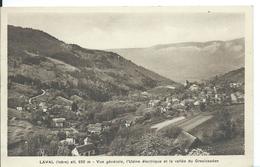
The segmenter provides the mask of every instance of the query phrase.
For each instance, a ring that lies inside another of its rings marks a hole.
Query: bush
[[[211,141],[213,142],[217,142],[219,141],[231,139],[235,137],[238,133],[237,124],[234,120],[229,111],[223,110],[216,115],[216,116],[218,120],[215,128],[211,137]]]
[[[161,132],[163,136],[170,138],[174,138],[174,139],[178,137],[178,136],[182,131],[182,129],[178,127],[168,127],[166,128]]]
[[[207,152],[202,150],[202,149],[196,148],[198,149],[194,149],[190,151],[187,155],[190,156],[206,156],[211,155]]]

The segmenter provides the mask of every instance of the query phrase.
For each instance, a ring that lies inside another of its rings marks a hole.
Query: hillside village
[[[52,97],[51,90],[43,90],[45,94],[42,93],[31,98],[23,105],[14,105],[9,107],[14,109],[17,116],[10,116],[9,121],[14,123],[17,121],[27,121],[37,127],[44,129],[51,139],[50,143],[56,146],[50,154],[50,150],[37,146],[36,150],[31,150],[29,145],[33,143],[31,136],[23,137],[19,140],[9,145],[19,145],[27,150],[27,153],[23,151],[23,154],[34,155],[62,155],[81,156],[100,155],[113,155],[111,145],[119,133],[125,129],[129,129],[144,126],[153,133],[169,127],[174,126],[179,127],[176,123],[203,113],[208,113],[211,106],[224,105],[238,105],[244,103],[244,94],[243,89],[244,83],[238,82],[232,82],[220,85],[215,85],[213,81],[202,82],[202,83],[186,81],[183,85],[177,88],[166,86],[159,89],[169,89],[168,93],[163,95],[159,95],[151,91],[139,92],[131,94],[123,100],[116,99],[104,103],[94,104],[94,110],[90,111],[84,100],[80,96],[74,95],[68,99],[61,96]],[[178,148],[191,151],[194,147],[194,143],[200,139],[186,131],[184,129],[175,140],[175,145],[186,138],[191,140],[189,144]],[[156,126],[157,123],[174,120],[159,127]],[[213,118],[208,117],[193,128]]]
[[[123,156],[132,155],[152,156],[157,155],[244,155],[244,67],[201,81],[185,81],[185,83],[178,83],[149,70],[137,65],[115,53],[99,50],[86,49],[74,44],[67,44],[40,30],[12,26],[8,26],[8,156],[82,156],[115,155]]]

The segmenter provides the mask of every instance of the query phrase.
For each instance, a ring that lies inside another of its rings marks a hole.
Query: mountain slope
[[[169,78],[182,82],[185,80],[197,80],[206,79],[213,75],[223,74],[224,73],[244,66],[244,53],[245,49],[244,44],[244,38],[227,41],[194,42],[158,45],[152,47],[144,48],[109,49],[109,50],[117,53],[130,60],[137,64],[141,65],[158,73]]]
[[[46,88],[52,88],[64,91],[69,95],[78,94],[85,97],[100,101],[104,101],[113,96],[124,95],[133,90],[146,90],[160,85],[171,84],[176,84],[176,83],[151,71],[137,65],[115,53],[106,51],[86,49],[74,44],[67,44],[44,32],[37,30],[12,26],[8,26],[8,71],[9,81],[21,84]]]
[[[219,84],[227,82],[229,83],[233,82],[237,82],[244,83],[245,81],[245,68],[243,67],[235,70],[233,70],[231,71],[219,76],[216,78],[214,78],[216,83]]]

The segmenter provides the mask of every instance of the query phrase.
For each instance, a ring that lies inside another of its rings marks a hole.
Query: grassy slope
[[[15,75],[19,74],[28,77],[41,80],[42,82],[61,81],[66,83],[68,80],[77,82],[81,79],[85,79],[91,82],[95,82],[94,85],[103,85],[104,89],[108,88],[110,92],[114,92],[115,88],[129,90],[141,89],[145,89],[167,83],[169,84],[174,82],[149,70],[137,65],[115,53],[97,50],[86,49],[74,44],[67,44],[44,32],[37,30],[12,26],[8,26],[8,50],[9,72],[10,75]],[[78,77],[75,71],[82,71],[81,75]],[[110,88],[111,84],[114,88]]]
[[[201,147],[209,152],[211,153],[209,154],[216,155],[239,155],[244,154],[244,136],[238,135],[236,137],[230,140],[220,141],[218,142],[205,144],[205,145]],[[214,129],[216,128],[217,120],[218,119],[212,119],[202,124],[191,131],[190,133],[200,138],[201,140],[205,142],[204,134],[205,135],[206,134],[210,136],[211,135],[212,135]],[[225,106],[225,107],[231,114],[233,119],[239,119],[243,120],[244,118],[244,106],[245,105],[241,104],[239,105]],[[243,122],[239,125],[237,125],[240,132],[244,129],[244,126]]]

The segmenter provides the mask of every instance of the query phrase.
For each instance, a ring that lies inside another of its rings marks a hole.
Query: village
[[[198,138],[191,135],[188,131],[193,128],[212,118],[211,116],[203,117],[199,121],[195,122],[194,127],[190,127],[192,119],[196,119],[203,113],[208,113],[209,106],[220,105],[235,105],[244,103],[244,94],[243,89],[244,83],[236,82],[232,82],[220,85],[215,85],[209,82],[199,83],[186,81],[183,85],[178,88],[167,86],[164,88],[169,90],[162,95],[154,94],[148,91],[131,94],[123,100],[114,99],[117,101],[115,106],[122,103],[121,108],[112,108],[110,112],[103,113],[103,111],[93,112],[103,108],[98,108],[99,104],[95,104],[94,110],[90,112],[85,104],[85,101],[79,96],[75,95],[70,97],[70,99],[60,96],[52,97],[51,90],[41,90],[40,94],[30,98],[24,106],[13,106],[20,115],[20,117],[10,117],[9,121],[23,120],[27,120],[37,127],[45,128],[52,137],[50,142],[56,141],[54,150],[52,153],[43,147],[39,147],[33,151],[29,150],[33,140],[24,138],[22,141],[23,149],[28,150],[26,154],[35,154],[43,156],[50,155],[85,156],[102,155],[111,155],[110,145],[120,130],[128,129],[137,126],[145,126],[150,127],[150,130],[155,132],[170,126],[179,126],[184,130],[175,138],[175,143],[189,137],[192,141],[184,148],[190,151],[196,142]],[[124,107],[129,102],[133,104],[128,112],[129,106]],[[115,110],[119,110],[125,108],[125,112],[115,112]],[[190,122],[179,123],[188,118]]]

